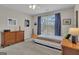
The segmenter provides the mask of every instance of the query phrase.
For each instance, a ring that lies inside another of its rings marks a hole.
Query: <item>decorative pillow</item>
[[[65,39],[69,39],[71,35],[72,34],[67,34],[67,37],[66,35]]]

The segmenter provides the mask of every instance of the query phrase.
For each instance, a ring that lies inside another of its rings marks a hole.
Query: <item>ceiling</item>
[[[1,5],[15,10],[31,15],[34,15],[47,12],[58,10],[66,8],[69,8],[74,7],[74,4],[36,4],[36,9],[34,10],[29,8],[29,4],[5,4]]]

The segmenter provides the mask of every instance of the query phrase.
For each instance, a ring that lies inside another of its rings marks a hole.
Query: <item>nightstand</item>
[[[66,39],[64,39],[61,44],[62,48],[62,54],[65,55],[79,55],[79,41],[77,44],[73,44],[70,40]]]

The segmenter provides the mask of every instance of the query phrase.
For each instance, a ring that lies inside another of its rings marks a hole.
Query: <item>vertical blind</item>
[[[52,16],[45,16],[41,17],[41,34],[54,35],[55,27],[54,29],[55,23],[55,15],[50,15]]]

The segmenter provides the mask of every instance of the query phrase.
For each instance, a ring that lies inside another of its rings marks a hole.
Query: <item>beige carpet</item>
[[[54,49],[53,49],[43,46],[33,43],[31,39],[28,39],[24,42],[18,43],[7,47],[3,48],[0,49],[0,52],[5,52],[9,55],[60,55],[61,53],[62,52]]]

